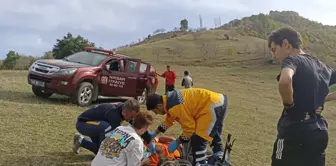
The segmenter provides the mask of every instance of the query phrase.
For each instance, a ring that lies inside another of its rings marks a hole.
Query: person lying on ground
[[[181,154],[182,153],[178,150],[176,150],[172,153],[169,153],[168,149],[169,143],[170,143],[176,139],[174,137],[166,136],[157,136],[151,141],[155,144],[155,148],[156,154],[152,154],[148,157],[150,161],[150,162],[149,166],[157,166],[160,161],[161,158],[165,158],[178,159],[182,157]],[[150,148],[149,144],[144,143],[147,148]],[[182,149],[182,146],[181,147]]]
[[[148,129],[149,126],[153,123],[153,119],[152,114],[151,116],[149,112],[141,111],[134,117],[134,121],[132,125],[124,126],[119,126],[106,136],[106,137],[101,143],[99,150],[97,154],[91,163],[91,166],[137,166],[141,166],[148,165],[148,159],[144,158],[144,145],[143,141],[140,136],[144,134]]]
[[[146,103],[147,110],[150,110],[157,114],[166,115],[163,123],[159,125],[155,132],[149,132],[152,138],[159,133],[163,133],[177,121],[180,124],[183,131],[182,135],[177,139],[170,143],[168,148],[169,152],[175,151],[180,143],[186,143],[191,141],[192,153],[193,153],[194,165],[201,164],[205,164],[206,160],[206,146],[209,141],[213,149],[213,154],[222,157],[224,148],[221,137],[224,118],[226,115],[228,107],[228,98],[226,95],[200,88],[187,88],[189,89],[175,90],[166,95],[152,94],[148,96]]]
[[[108,103],[99,104],[83,112],[77,119],[76,128],[79,133],[76,133],[74,137],[74,144],[73,151],[78,154],[81,146],[82,147],[89,150],[95,154],[97,153],[101,142],[105,137],[105,135],[116,128],[121,125],[122,121],[126,121],[132,123],[133,118],[140,110],[140,106],[137,100],[132,98],[124,102]],[[145,141],[151,145],[151,151],[155,153],[154,145],[151,142],[150,136],[147,131],[141,136]],[[91,141],[83,137],[85,136],[90,137]]]

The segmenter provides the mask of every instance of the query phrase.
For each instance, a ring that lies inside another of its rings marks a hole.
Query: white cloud
[[[178,26],[180,19],[187,18],[191,26],[198,26],[198,15],[201,14],[203,18],[203,24],[207,27],[214,27],[214,17],[222,17],[222,22],[252,14],[265,13],[271,10],[295,10],[305,17],[327,24],[336,24],[335,15],[336,1],[332,0],[299,0],[295,1],[291,0],[278,1],[254,0],[238,0],[234,1],[224,0],[93,0],[0,0],[0,50],[4,50],[0,55],[0,59],[4,57],[3,54],[12,48],[17,48],[18,51],[29,51],[37,54],[41,54],[45,51],[50,50],[56,39],[61,37],[68,32],[79,34],[92,40],[98,45],[109,47],[114,47],[118,45],[133,41],[144,36],[158,28],[165,28],[168,30],[173,27]]]

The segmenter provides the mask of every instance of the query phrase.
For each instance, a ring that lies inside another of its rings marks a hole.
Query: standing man
[[[227,112],[228,104],[227,96],[225,95],[208,90],[199,88],[187,88],[189,89],[175,90],[163,96],[156,94],[149,95],[146,104],[147,110],[150,110],[157,114],[166,115],[164,122],[157,128],[156,132],[150,133],[152,139],[159,133],[163,133],[177,121],[181,126],[183,133],[180,137],[169,144],[168,149],[170,153],[171,153],[177,149],[180,143],[187,143],[191,140],[191,144],[193,156],[193,165],[202,164],[206,164],[206,146],[208,142],[211,142],[211,146],[213,146],[213,154],[222,157],[223,155],[223,146],[221,137],[224,118]]]
[[[137,115],[140,110],[140,106],[137,100],[132,98],[123,103],[121,102],[111,103],[107,103],[99,104],[82,113],[77,119],[76,128],[79,133],[75,134],[74,139],[74,145],[73,149],[75,153],[79,154],[80,147],[82,147],[89,150],[95,154],[97,154],[101,141],[104,140],[106,134],[118,127],[124,120],[130,123],[132,123],[133,118]],[[155,151],[154,143],[150,142],[150,136],[147,131],[146,133],[142,135],[142,136],[146,142],[150,144],[152,147],[151,151]],[[90,137],[91,141],[83,137],[85,136]]]
[[[190,76],[188,71],[184,71],[184,78],[182,79],[181,86],[184,86],[186,88],[192,88],[193,84],[193,81],[191,77]]]
[[[164,78],[165,78],[165,94],[167,94],[167,92],[173,91],[175,88],[175,83],[176,75],[175,71],[171,71],[170,68],[169,64],[168,66],[167,64],[167,71],[166,71],[162,74],[160,75],[159,73],[158,75]]]
[[[272,166],[325,166],[325,150],[328,144],[328,126],[327,122],[321,114],[321,110],[329,92],[329,86],[336,83],[336,71],[317,59],[305,53],[301,48],[302,41],[300,39],[300,34],[292,28],[281,28],[271,34],[268,39],[268,43],[273,55],[281,64],[281,71],[277,78],[279,82],[278,87],[284,107],[282,114],[278,122],[278,135],[274,147],[272,157]]]

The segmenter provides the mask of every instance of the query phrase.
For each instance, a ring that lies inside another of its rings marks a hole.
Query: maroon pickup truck
[[[85,51],[75,53],[63,59],[50,59],[38,60],[33,63],[29,69],[28,82],[32,86],[32,90],[35,95],[39,97],[48,98],[54,93],[69,96],[73,102],[80,106],[86,106],[97,100],[98,96],[115,97],[134,97],[141,103],[145,102],[148,94],[155,93],[157,85],[155,68],[149,63],[144,62],[139,59],[135,59],[121,54],[117,54],[113,51],[94,48],[86,48]]]

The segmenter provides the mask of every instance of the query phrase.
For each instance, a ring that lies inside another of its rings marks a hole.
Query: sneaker
[[[224,154],[224,152],[223,151],[219,151],[213,154],[218,157],[220,158],[218,159],[222,159]]]
[[[80,145],[81,147],[80,143],[80,139],[83,139],[83,136],[78,133],[77,132],[74,136],[74,140],[73,151],[77,154],[79,154],[80,150]]]

